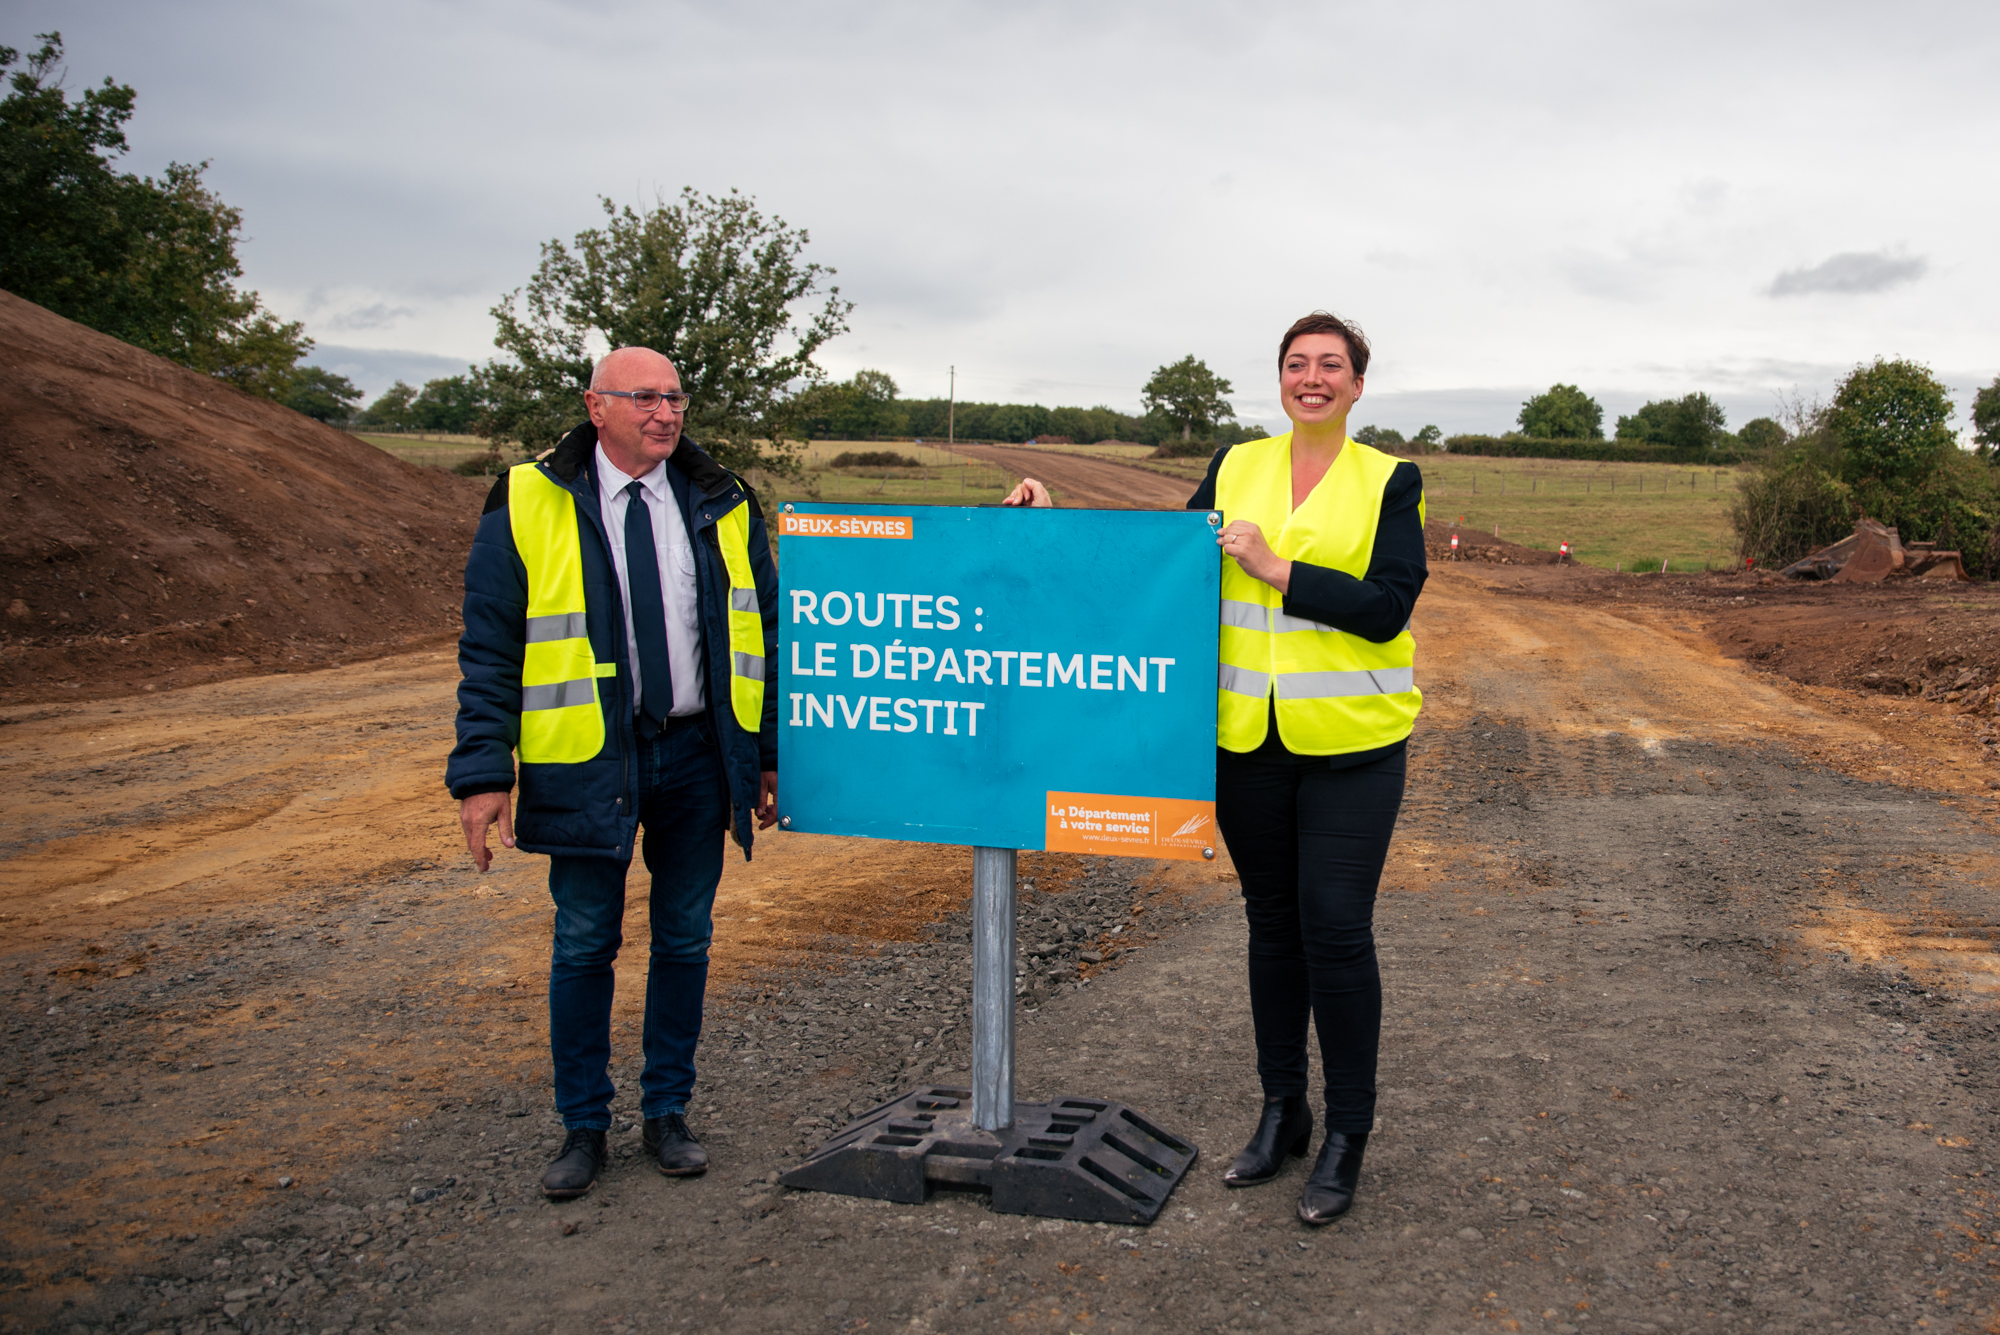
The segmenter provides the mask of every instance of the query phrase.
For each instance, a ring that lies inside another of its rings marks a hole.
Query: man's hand
[[[474,794],[461,802],[460,818],[468,847],[480,872],[485,873],[490,867],[492,855],[487,843],[487,828],[498,821],[501,844],[510,849],[515,847],[511,818],[511,794],[505,791]],[[775,777],[767,775],[767,780]]]
[[[1010,507],[1052,508],[1052,500],[1045,486],[1037,480],[1025,477],[999,504]]]
[[[757,810],[758,830],[768,829],[777,822],[778,816],[776,806],[778,772],[772,771],[761,772],[759,799]]]

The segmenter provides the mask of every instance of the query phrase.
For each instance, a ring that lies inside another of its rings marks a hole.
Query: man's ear
[[[584,396],[587,414],[593,425],[601,429],[604,423],[603,414],[603,401],[594,391],[586,391]]]

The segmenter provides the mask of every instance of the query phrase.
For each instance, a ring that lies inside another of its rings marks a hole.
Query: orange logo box
[[[1214,801],[1059,792],[1046,793],[1045,850],[1106,855],[1142,856],[1202,860],[1203,850],[1217,847]]]
[[[877,516],[785,513],[780,515],[780,536],[810,536],[889,539],[911,539],[913,535],[913,520],[907,516]]]

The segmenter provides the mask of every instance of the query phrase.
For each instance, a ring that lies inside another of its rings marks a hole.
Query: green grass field
[[[1693,570],[1734,567],[1736,542],[1728,515],[1742,474],[1736,469],[1701,469],[1668,465],[1430,455],[1415,460],[1424,472],[1428,517],[1488,532],[1523,545],[1554,551],[1567,539],[1578,558],[1589,564],[1631,570]]]
[[[795,479],[756,473],[750,479],[761,495],[773,503],[805,501],[880,504],[991,504],[1005,495],[1017,479],[1002,470],[926,444],[921,446],[905,442],[814,441],[805,445],[803,476]],[[834,468],[830,462],[841,453],[879,452],[897,453],[918,460],[915,468]]]
[[[1736,544],[1728,513],[1741,473],[1735,469],[1692,469],[1684,466],[1559,460],[1467,457],[1433,454],[1414,459],[1424,473],[1429,518],[1459,522],[1523,545],[1554,551],[1567,539],[1580,560],[1600,567],[1659,571],[1663,560],[1675,572],[1734,567]],[[1151,471],[1198,482],[1207,472],[1207,458],[1152,460],[1143,447],[1023,446],[1042,451],[1117,455]]]
[[[356,438],[409,462],[420,465],[451,469],[468,460],[481,457],[488,452],[488,444],[482,437],[433,434],[426,436],[364,433],[356,433]],[[510,463],[514,456],[510,453],[506,457]]]

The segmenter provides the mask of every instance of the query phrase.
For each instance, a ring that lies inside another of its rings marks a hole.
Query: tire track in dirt
[[[1183,509],[1196,484],[1109,460],[1037,450],[990,446],[959,445],[956,452],[1000,467],[1018,477],[1033,476],[1058,493],[1060,506],[1078,508],[1175,510]]]

